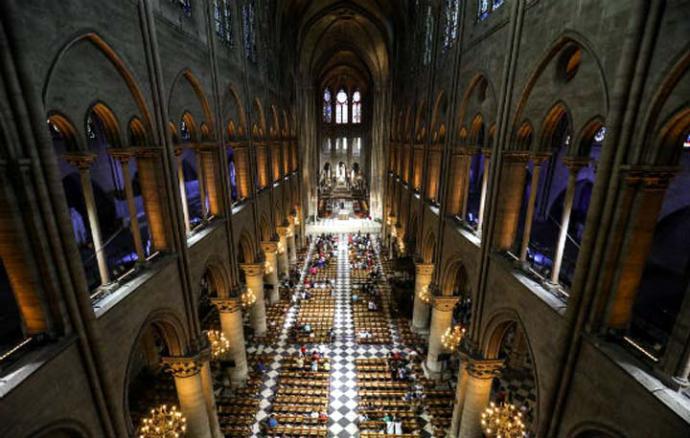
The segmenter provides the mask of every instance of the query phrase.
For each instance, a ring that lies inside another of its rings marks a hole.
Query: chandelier
[[[184,436],[186,429],[186,420],[182,413],[178,411],[176,406],[169,407],[165,405],[160,406],[151,410],[150,415],[142,420],[138,433],[139,438],[175,438]]]
[[[267,260],[266,260],[264,264],[265,272],[265,274],[271,274],[273,271],[273,267],[271,263]]]
[[[241,304],[243,308],[247,308],[253,305],[256,301],[257,300],[256,296],[251,288],[246,288],[245,292],[242,293],[241,298]]]
[[[277,245],[277,250],[278,254],[283,254],[285,249],[283,243],[279,241]]]
[[[426,304],[430,304],[432,300],[432,295],[429,286],[423,286],[423,287],[418,294],[419,299],[424,303]]]
[[[492,401],[481,415],[481,423],[482,429],[487,436],[501,438],[521,438],[525,436],[525,426],[523,421],[522,414],[513,404],[507,403],[502,403],[498,406]]]
[[[228,340],[223,333],[217,330],[208,330],[207,333],[207,337],[209,341],[211,350],[211,354],[214,359],[216,359],[222,356],[229,351],[230,345]]]
[[[443,335],[441,340],[444,347],[447,351],[453,352],[457,349],[465,334],[466,330],[463,326],[459,324],[453,327],[449,327]]]

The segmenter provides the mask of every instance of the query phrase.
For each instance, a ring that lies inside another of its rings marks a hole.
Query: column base
[[[431,380],[439,381],[443,380],[444,375],[444,371],[435,371],[429,368],[428,363],[427,365],[427,360],[422,361],[422,367],[425,377]]]

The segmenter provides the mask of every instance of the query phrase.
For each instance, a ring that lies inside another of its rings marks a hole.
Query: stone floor
[[[389,320],[393,343],[385,345],[360,345],[356,343],[352,317],[347,234],[340,234],[337,253],[336,308],[334,324],[337,338],[333,344],[308,345],[310,350],[317,348],[331,360],[331,378],[328,428],[330,437],[358,437],[357,414],[357,385],[355,369],[355,358],[386,357],[390,351],[408,351],[405,346],[399,344],[396,326]],[[259,422],[267,417],[271,411],[270,401],[276,390],[278,372],[283,356],[297,353],[299,346],[287,342],[287,334],[297,315],[298,305],[290,307],[278,342],[273,345],[255,345],[248,348],[248,352],[253,353],[273,354],[274,360],[269,366],[265,376],[261,393],[262,399],[253,429],[254,435],[258,436]],[[424,414],[420,420],[423,426],[422,437],[430,437],[432,431],[428,416]],[[311,247],[306,255],[308,260],[312,250]]]

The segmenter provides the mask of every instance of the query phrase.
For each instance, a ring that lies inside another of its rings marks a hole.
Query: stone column
[[[248,369],[243,328],[241,305],[239,299],[235,298],[222,298],[213,300],[214,305],[217,307],[219,313],[222,332],[229,343],[229,350],[228,355],[234,363],[234,367],[228,368],[227,370],[230,381],[233,386],[243,386],[248,377]]]
[[[247,287],[252,290],[256,297],[256,302],[252,307],[250,311],[250,318],[255,337],[264,335],[267,329],[266,314],[263,286],[264,267],[262,263],[248,263],[239,265],[245,274]]]
[[[201,374],[202,368],[201,360],[199,356],[191,357],[172,357],[164,358],[163,361],[168,366],[174,377],[177,394],[180,405],[180,409],[186,420],[187,427],[186,436],[198,438],[213,438],[211,428],[202,378]]]
[[[205,182],[205,170],[203,164],[203,153],[200,147],[195,147],[195,153],[197,168],[197,178],[201,207],[201,216],[202,220],[208,219],[207,196]]]
[[[449,296],[437,296],[433,298],[432,306],[433,308],[432,313],[426,366],[431,378],[441,378],[441,362],[438,361],[438,355],[443,352],[442,337],[447,329],[451,327],[452,321],[453,309],[458,301],[459,297]]]
[[[636,299],[637,293],[647,259],[652,246],[658,215],[662,208],[666,190],[675,173],[675,169],[651,168],[629,169],[625,183],[627,187],[623,195],[630,200],[621,212],[627,220],[621,233],[622,243],[618,256],[617,265],[612,289],[613,293],[606,310],[606,323],[610,329],[621,332],[627,330],[632,316],[632,310]]]
[[[200,152],[200,165],[203,170],[204,186],[207,195],[209,211],[207,212],[212,216],[218,216],[221,214],[219,181],[215,156],[214,152],[216,148],[216,144],[206,144]]]
[[[520,260],[523,264],[526,263],[528,250],[530,239],[535,206],[540,174],[541,165],[550,157],[545,154],[539,154],[532,157],[533,165],[533,171],[530,186],[530,190],[524,227],[520,251]]]
[[[498,201],[496,205],[496,222],[494,240],[494,246],[497,251],[508,251],[512,249],[515,239],[524,189],[524,182],[526,174],[525,167],[528,157],[527,152],[517,151],[504,151],[503,162],[500,183],[498,189]]]
[[[472,160],[476,152],[476,148],[473,147],[469,149],[465,158],[464,163],[463,175],[464,181],[463,186],[463,190],[461,194],[462,198],[461,205],[461,211],[460,215],[463,221],[467,221],[467,215],[469,200],[469,196],[470,176]]]
[[[129,160],[132,156],[131,152],[121,149],[110,149],[109,152],[120,164],[123,176],[125,193],[127,202],[130,221],[130,228],[132,235],[137,258],[140,263],[145,261],[145,255],[138,218],[133,189],[129,168]]]
[[[483,149],[482,153],[484,157],[482,181],[480,199],[480,204],[478,214],[478,218],[477,229],[481,234],[481,229],[483,222],[485,210],[488,185],[489,175],[491,156],[491,149]]]
[[[488,405],[490,401],[491,390],[493,378],[498,376],[503,364],[503,360],[488,360],[484,359],[468,358],[467,369],[467,382],[465,386],[465,393],[460,422],[460,429],[458,437],[467,438],[479,438],[483,436],[481,425],[481,414]]]
[[[184,177],[182,151],[184,150],[180,147],[175,148],[175,154],[177,158],[177,164],[178,182],[181,201],[183,212],[185,228],[187,234],[191,233],[191,228],[189,216],[189,209],[188,205],[185,181]]]
[[[578,171],[588,163],[589,158],[573,157],[565,157],[564,162],[569,171],[567,186],[564,199],[563,211],[561,221],[559,235],[557,243],[552,271],[550,281],[552,284],[557,285],[559,281],[559,276],[567,237],[570,218],[575,193]]]
[[[276,228],[279,236],[278,251],[278,269],[280,277],[289,275],[288,248],[287,236],[289,232],[289,228],[285,226],[280,226]]]
[[[261,242],[262,249],[265,255],[267,265],[267,269],[264,275],[264,282],[271,285],[272,289],[269,296],[269,304],[274,304],[278,302],[280,298],[279,294],[278,261],[278,242],[274,241]],[[268,266],[270,266],[270,272],[268,272]]]
[[[91,235],[101,281],[101,285],[107,285],[110,281],[110,275],[107,263],[106,256],[102,242],[100,227],[97,213],[97,209],[90,176],[90,167],[96,159],[95,154],[85,153],[77,153],[65,155],[65,160],[69,163],[78,168],[81,182],[83,195],[88,218]]]
[[[213,385],[213,380],[210,363],[210,349],[207,348],[200,353],[201,369],[200,375],[201,377],[206,405],[212,436],[215,438],[224,438],[224,434],[222,434],[218,418]]]
[[[429,287],[431,282],[434,269],[434,264],[415,263],[415,292],[413,314],[412,329],[418,332],[424,331],[428,328],[429,310],[429,305],[423,302],[419,297],[421,292]]]
[[[289,260],[289,264],[292,265],[296,264],[297,260],[297,253],[295,237],[294,224],[291,223],[289,227],[289,231],[286,238],[287,238],[288,254]]]
[[[166,191],[161,189],[164,180],[161,159],[161,149],[154,147],[149,147],[145,148],[137,148],[136,153],[140,188],[145,211],[148,222],[152,245],[156,251],[165,251],[169,249],[170,241],[169,235],[171,228],[166,207],[168,200]]]
[[[459,426],[465,399],[467,384],[469,377],[466,366],[466,362],[465,358],[462,358],[458,374],[455,398],[451,423],[447,436],[449,438],[454,438],[458,437]]]

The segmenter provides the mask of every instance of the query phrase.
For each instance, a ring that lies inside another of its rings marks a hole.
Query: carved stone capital
[[[286,237],[289,235],[290,231],[290,230],[289,226],[278,226],[276,229],[277,232],[280,237]]]
[[[191,377],[200,373],[202,368],[202,358],[198,355],[187,357],[182,356],[170,357],[164,357],[162,360],[167,367],[167,371],[171,372],[175,378],[186,378]]]
[[[621,174],[626,185],[631,186],[641,186],[644,190],[651,191],[657,190],[662,191],[666,189],[675,175],[679,172],[679,167],[675,166],[626,166],[621,169]]]
[[[432,303],[433,309],[442,312],[449,312],[453,310],[459,299],[459,297],[453,296],[434,296]]]
[[[277,253],[278,249],[278,242],[274,241],[263,241],[265,242],[261,242],[261,247],[264,252],[264,253],[269,254]]]
[[[158,147],[137,147],[132,149],[136,157],[147,158],[156,158],[160,156],[162,149]]]
[[[483,359],[468,357],[467,359],[466,368],[470,376],[480,379],[490,379],[499,376],[505,362],[501,359]]]
[[[260,263],[243,263],[239,266],[245,273],[246,277],[252,277],[263,276],[264,272],[264,264]]]
[[[76,152],[72,153],[68,153],[64,154],[64,159],[70,164],[80,169],[89,169],[95,160],[96,159],[96,155],[92,153],[84,152]]]
[[[581,169],[588,166],[591,160],[589,157],[581,157],[567,156],[563,158],[563,164],[569,169],[571,173],[577,173]]]
[[[434,265],[429,263],[415,263],[415,271],[416,275],[429,276],[433,274],[434,269]]]
[[[218,310],[219,313],[233,313],[241,310],[241,304],[239,298],[216,298],[211,300]]]
[[[480,151],[486,160],[490,160],[492,155],[492,149],[490,148],[481,148]]]
[[[541,152],[537,152],[532,154],[531,154],[530,158],[533,162],[535,166],[538,166],[542,164],[546,161],[551,157],[550,153]]]
[[[502,152],[504,161],[507,163],[527,163],[529,160],[529,151],[516,151],[506,150]]]
[[[127,148],[108,148],[107,152],[115,159],[119,161],[125,165],[131,158],[135,156],[133,149]]]

